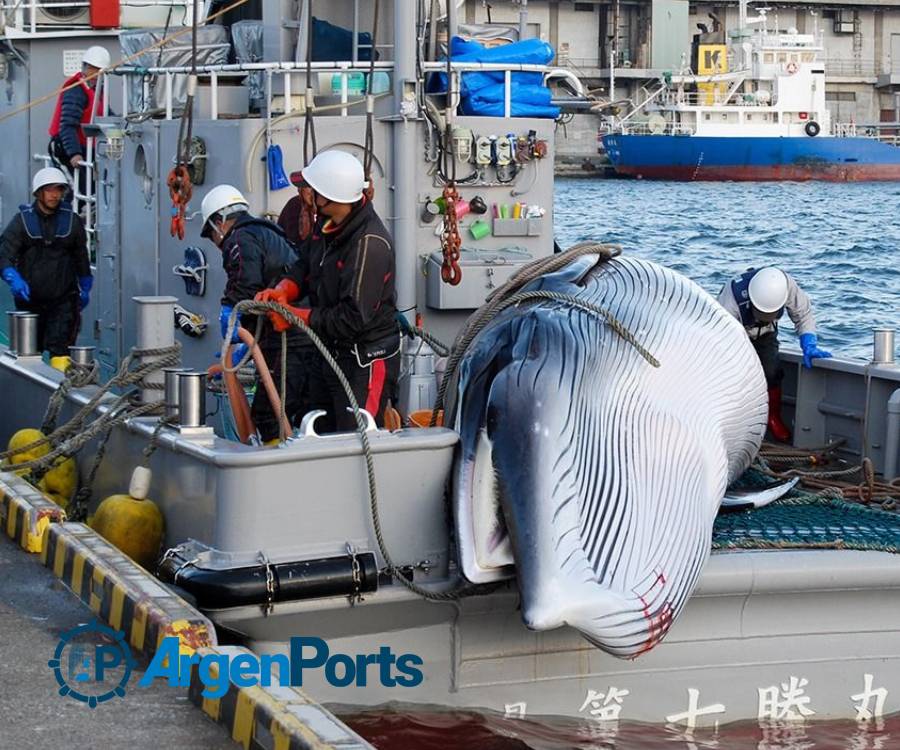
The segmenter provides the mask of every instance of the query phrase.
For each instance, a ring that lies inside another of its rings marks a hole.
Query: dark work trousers
[[[38,314],[38,350],[48,351],[51,357],[68,355],[70,346],[75,344],[81,323],[81,318],[78,292],[74,292],[55,301],[35,303],[16,301],[16,309]]]
[[[49,145],[49,153],[55,165],[61,169],[69,175],[71,182],[69,193],[69,198],[73,198],[75,189],[77,186],[83,194],[87,192],[87,167],[74,168],[69,164],[70,157],[65,151],[60,140],[56,138],[51,138]],[[80,200],[76,202],[74,198],[72,202],[77,213],[83,215],[84,201]],[[91,191],[96,193],[96,190]]]
[[[286,362],[286,382],[285,413],[292,426],[299,426],[301,419],[310,408],[309,389],[309,371],[313,358],[319,356],[310,346],[288,346]],[[258,380],[251,408],[251,416],[263,441],[268,441],[279,437],[279,415],[274,410],[265,387]],[[280,337],[273,337],[276,341],[263,343],[261,348],[277,391],[281,394],[281,354]]]
[[[764,334],[758,338],[751,340],[762,365],[768,388],[779,387],[785,374],[779,363],[779,344],[776,331]]]
[[[373,361],[370,365],[361,367],[353,353],[333,353],[349,384],[359,406],[372,414],[380,428],[384,426],[384,413],[389,401],[396,407],[400,364],[399,352],[388,358]],[[343,387],[329,364],[319,356],[317,366],[311,369],[310,392],[313,408],[323,409],[328,413],[315,422],[318,433],[354,431],[358,428],[353,412],[348,411],[350,404]]]

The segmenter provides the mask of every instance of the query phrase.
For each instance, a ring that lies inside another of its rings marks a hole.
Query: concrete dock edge
[[[369,750],[371,745],[297,688],[276,686],[239,688],[230,683],[227,693],[220,698],[207,698],[202,695],[203,687],[196,664],[192,670],[189,696],[193,703],[230,733],[232,738],[247,750],[258,748],[268,750]],[[239,646],[219,646],[197,650],[200,655],[218,655],[231,659],[251,652]]]
[[[0,472],[0,525],[5,533],[27,552],[40,553],[42,549],[45,529],[52,523],[65,521],[66,515],[64,510],[21,477],[9,472]]]
[[[148,657],[153,657],[162,639],[168,636],[179,637],[182,652],[192,653],[198,647],[216,645],[215,629],[207,618],[156,580],[153,576],[84,524],[64,522],[48,526],[41,561],[106,623],[116,630],[124,630],[129,646]]]

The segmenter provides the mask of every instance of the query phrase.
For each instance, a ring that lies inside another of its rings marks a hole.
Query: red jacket
[[[61,122],[63,109],[63,99],[69,91],[68,87],[74,83],[80,83],[79,87],[72,87],[75,89],[80,88],[83,92],[87,99],[80,120],[82,124],[89,123],[92,119],[95,109],[95,89],[88,86],[84,79],[83,73],[79,71],[64,82],[63,89],[58,96],[53,116],[48,131],[52,138],[60,135]],[[77,132],[79,141],[82,146],[86,146],[86,138],[81,127]],[[102,95],[97,105],[97,111],[102,111],[103,102]]]

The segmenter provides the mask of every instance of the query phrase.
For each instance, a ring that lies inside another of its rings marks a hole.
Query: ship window
[[[778,55],[777,59],[778,63],[786,63],[787,61],[787,53],[781,52],[782,53],[778,53]]]
[[[764,63],[769,64],[775,63],[774,62],[774,53],[770,52],[768,52],[764,54]]]
[[[704,117],[708,122],[711,118],[711,114],[709,113],[705,113]]]
[[[802,60],[805,62],[815,62],[815,54],[811,52],[804,52],[802,55]]]

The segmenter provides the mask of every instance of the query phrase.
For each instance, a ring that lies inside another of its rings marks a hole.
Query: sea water
[[[584,239],[618,243],[626,253],[651,260],[687,275],[715,296],[729,279],[749,268],[776,264],[793,276],[812,301],[821,346],[838,356],[870,361],[872,354],[872,329],[881,327],[900,328],[900,183],[686,183],[584,178],[557,178],[555,187],[554,218],[556,240],[564,248]],[[790,321],[785,314],[779,336],[784,346],[799,346]]]

